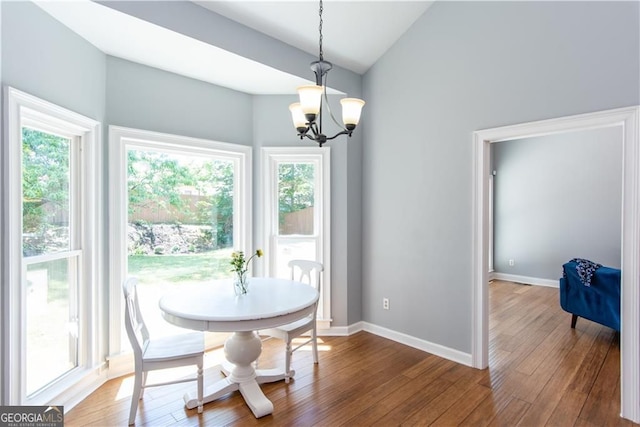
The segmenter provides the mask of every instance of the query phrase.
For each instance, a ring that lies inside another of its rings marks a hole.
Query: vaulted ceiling
[[[65,1],[35,1],[40,7],[105,53],[110,55],[244,92],[255,94],[294,93],[296,86],[307,83],[304,79],[272,68],[184,35],[128,15],[102,4],[87,0]],[[323,6],[323,45],[324,57],[335,64],[359,74],[365,73],[371,66],[431,5],[432,1],[352,1],[326,0]],[[319,22],[319,2],[310,0],[286,1],[223,1],[197,0],[196,4],[313,55],[318,56]],[[225,62],[229,67],[215,66]]]

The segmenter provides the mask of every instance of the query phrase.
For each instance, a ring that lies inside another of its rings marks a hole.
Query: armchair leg
[[[576,314],[572,314],[571,327],[575,329],[576,324],[578,317]]]

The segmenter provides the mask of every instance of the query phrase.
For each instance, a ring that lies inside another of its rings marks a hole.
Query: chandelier
[[[332,63],[324,60],[322,43],[323,39],[322,31],[323,21],[322,17],[323,7],[323,0],[319,1],[319,60],[311,63],[311,69],[315,74],[316,84],[297,87],[300,101],[289,106],[294,125],[301,140],[306,137],[318,143],[320,147],[327,141],[342,135],[351,136],[359,121],[364,101],[356,98],[344,98],[340,100],[342,107],[342,124],[337,121],[330,110],[326,90],[327,74],[333,67]],[[322,130],[322,116],[323,98],[328,112],[331,118],[342,130],[331,137],[326,136]]]

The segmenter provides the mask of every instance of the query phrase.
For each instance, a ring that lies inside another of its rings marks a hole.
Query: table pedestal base
[[[255,417],[259,418],[273,413],[273,404],[264,394],[258,384],[273,382],[285,379],[284,369],[263,369],[255,370],[253,364],[260,356],[262,349],[262,342],[255,332],[235,332],[226,340],[224,348],[227,361],[220,369],[228,377],[218,381],[206,389],[203,403],[207,403],[217,399],[231,392],[239,390]],[[184,397],[186,408],[191,409],[198,407],[197,399],[186,393]]]

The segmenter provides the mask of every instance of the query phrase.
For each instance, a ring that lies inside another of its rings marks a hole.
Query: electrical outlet
[[[515,263],[514,259],[509,259],[508,262],[509,266],[514,266],[515,264]]]
[[[389,302],[389,298],[383,298],[383,309],[388,310],[389,310],[390,306]]]

